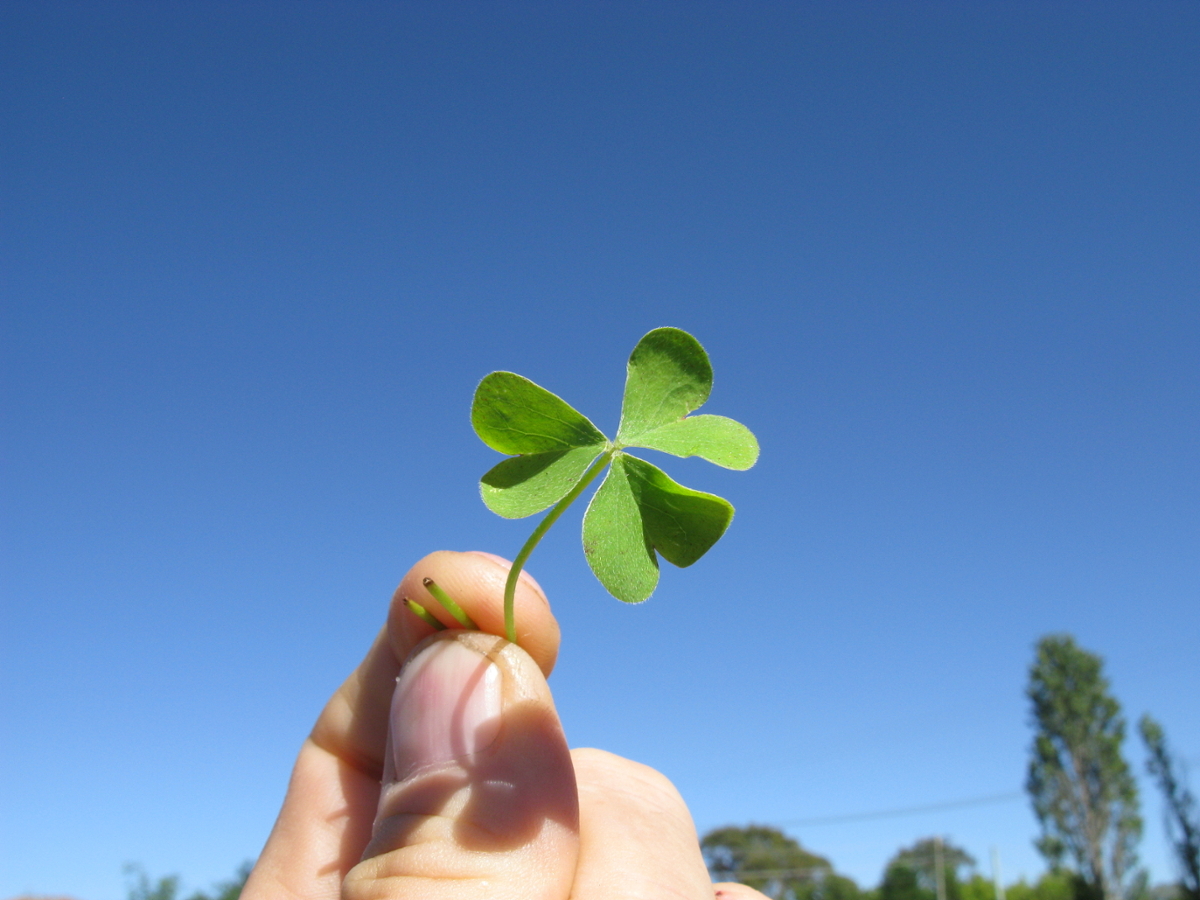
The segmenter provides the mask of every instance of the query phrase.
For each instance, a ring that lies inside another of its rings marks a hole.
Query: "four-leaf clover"
[[[712,386],[712,368],[703,347],[689,334],[676,328],[658,328],[643,336],[629,358],[621,419],[615,440],[608,439],[593,423],[559,397],[520,375],[495,371],[484,378],[476,390],[471,415],[473,426],[486,445],[511,456],[488,471],[481,480],[481,495],[488,508],[505,518],[523,518],[553,507],[516,557],[505,590],[506,631],[509,640],[516,641],[512,610],[517,575],[535,546],[553,522],[607,466],[609,471],[587,508],[583,524],[583,550],[594,574],[611,594],[624,602],[641,602],[651,595],[659,578],[658,555],[681,568],[696,562],[721,537],[732,519],[734,508],[723,498],[681,486],[656,466],[628,452],[629,448],[651,449],[682,457],[698,456],[729,469],[750,469],[759,455],[758,443],[749,429],[734,420],[714,415],[689,415],[707,400]]]

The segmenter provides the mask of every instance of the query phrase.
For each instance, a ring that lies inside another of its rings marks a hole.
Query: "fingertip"
[[[499,555],[484,551],[465,551],[469,555],[478,556],[497,565],[504,571],[506,579],[513,562]],[[519,582],[527,585],[534,590],[544,603],[549,604],[544,590],[527,569],[522,568],[518,576]]]
[[[504,587],[511,564],[500,557],[479,551],[436,551],[423,558],[407,573],[395,592],[389,613],[389,631],[394,652],[399,660],[405,659],[414,646],[437,630],[406,607],[406,600],[418,603],[440,622],[450,628],[460,627],[453,617],[435,601],[424,585],[424,579],[432,579],[462,607],[482,632],[500,636],[505,634],[503,605]],[[559,647],[560,631],[544,593],[535,580],[522,572],[515,595],[515,615],[519,645],[531,656],[546,676],[553,670]]]

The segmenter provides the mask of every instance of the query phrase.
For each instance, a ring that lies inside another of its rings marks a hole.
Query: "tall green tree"
[[[1136,848],[1142,829],[1136,785],[1122,751],[1126,725],[1103,671],[1101,658],[1079,647],[1070,635],[1049,635],[1038,642],[1027,689],[1035,734],[1026,786],[1043,833],[1035,844],[1054,869],[1070,861],[1079,877],[1080,891],[1089,900],[1122,900],[1130,890],[1137,859]]]
[[[860,900],[860,891],[852,880],[835,873],[829,860],[802,848],[797,841],[774,828],[753,825],[746,827],[727,827],[712,830],[701,839],[701,846],[706,863],[715,880],[739,882],[755,888],[775,900]]]
[[[1165,816],[1167,833],[1181,871],[1180,888],[1185,900],[1200,900],[1200,814],[1194,797],[1184,782],[1185,773],[1179,770],[1168,749],[1164,732],[1159,724],[1148,715],[1143,715],[1139,723],[1139,731],[1149,753],[1147,764],[1148,771],[1156,780],[1164,796],[1166,804]]]
[[[911,846],[898,851],[887,864],[879,890],[879,900],[937,900],[939,879],[945,889],[947,900],[962,900],[961,882],[975,865],[975,859],[964,850],[947,841],[940,841],[932,837],[919,840]]]

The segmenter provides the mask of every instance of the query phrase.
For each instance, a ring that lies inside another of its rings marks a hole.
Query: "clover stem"
[[[522,547],[512,565],[505,584],[504,603],[505,626],[506,638],[513,643],[517,643],[515,620],[515,592],[517,581],[526,561],[542,538],[557,519],[566,509],[606,467],[616,450],[610,447],[592,464],[572,490],[555,505],[538,525]]]

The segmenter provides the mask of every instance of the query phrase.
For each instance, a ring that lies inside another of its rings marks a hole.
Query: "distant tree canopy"
[[[1157,782],[1164,796],[1166,832],[1171,843],[1181,875],[1179,886],[1184,900],[1200,900],[1200,809],[1185,780],[1185,773],[1169,751],[1163,730],[1159,724],[1147,714],[1139,721],[1139,729],[1148,751],[1147,769]]]
[[[1076,900],[1078,877],[1073,873],[1059,869],[1046,872],[1032,886],[1023,879],[1005,888],[1006,900]]]
[[[130,864],[125,867],[125,872],[130,881],[128,891],[128,900],[177,900],[179,885],[179,877],[175,875],[161,877],[153,882],[141,867]]]
[[[130,864],[124,868],[129,881],[128,888],[128,900],[180,900],[179,895],[180,880],[178,875],[163,876],[153,881],[140,866]],[[215,885],[212,894],[198,891],[189,896],[186,900],[238,900],[253,866],[252,862],[246,861],[236,871],[234,877]]]
[[[962,900],[997,900],[995,884],[993,880],[985,877],[976,871],[959,884]]]
[[[798,842],[774,828],[753,825],[745,827],[730,827],[715,829],[704,836],[700,844],[713,880],[738,882],[755,888],[775,900],[859,900],[861,893],[853,880],[835,873],[829,860],[803,849]]]
[[[1036,845],[1054,870],[1069,861],[1080,878],[1080,900],[1121,900],[1139,890],[1136,874],[1136,845],[1142,830],[1136,786],[1122,752],[1126,725],[1102,671],[1102,660],[1078,646],[1069,635],[1050,635],[1039,641],[1026,692],[1032,704],[1032,723],[1036,730],[1026,786],[1043,833]]]
[[[879,900],[937,900],[939,877],[942,881],[947,900],[965,900],[961,885],[975,865],[975,859],[964,850],[944,840],[939,848],[937,838],[925,838],[906,848],[900,850],[888,863],[879,889]]]

